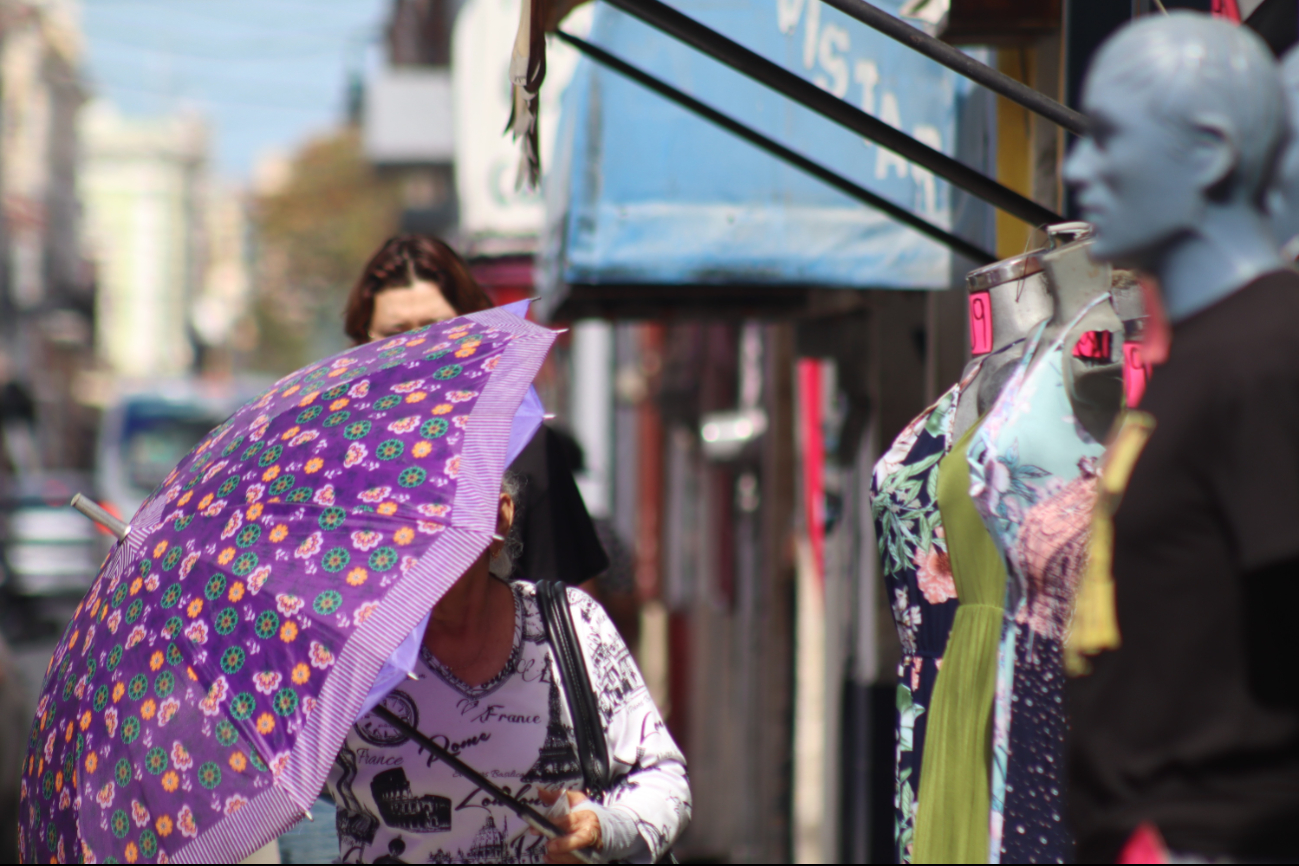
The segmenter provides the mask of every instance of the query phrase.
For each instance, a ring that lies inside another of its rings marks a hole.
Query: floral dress
[[[880,551],[882,570],[902,646],[897,689],[895,791],[895,862],[910,863],[926,721],[925,715],[958,604],[956,589],[945,544],[937,500],[938,466],[952,445],[956,406],[961,393],[976,376],[982,364],[976,364],[964,378],[909,424],[874,468],[872,483],[872,511]]]
[[[969,446],[971,496],[1007,565],[1006,601],[995,694],[989,861],[1013,863],[1071,862],[1074,844],[1063,820],[1065,714],[1062,645],[1068,629],[1079,579],[1085,568],[1099,464],[1105,449],[1076,422],[1064,379],[1064,339],[1087,311],[1110,297],[1105,294],[1084,308],[1037,363],[1031,364],[1045,324],[1036,331],[1020,363]]]

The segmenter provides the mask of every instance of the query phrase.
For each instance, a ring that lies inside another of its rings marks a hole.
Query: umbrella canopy
[[[296,822],[314,801],[342,742],[385,663],[448,588],[483,551],[494,533],[498,493],[515,415],[555,335],[503,310],[488,310],[357,348],[293,374],[210,433],[141,507],[124,542],[115,547],[56,648],[42,691],[21,784],[20,849],[28,862],[233,862],[244,858]]]

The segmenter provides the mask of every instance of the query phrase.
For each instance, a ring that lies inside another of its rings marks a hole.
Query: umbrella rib
[[[555,839],[565,835],[555,824],[539,811],[509,794],[484,775],[450,752],[384,706],[378,705],[373,708],[372,712],[401,731],[437,758],[476,784],[517,815],[532,828],[548,839]],[[569,852],[582,863],[596,863],[594,859],[582,849]]]

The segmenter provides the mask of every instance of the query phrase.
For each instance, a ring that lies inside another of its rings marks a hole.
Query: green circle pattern
[[[127,694],[130,699],[134,701],[140,700],[147,693],[148,687],[148,682],[147,677],[143,674],[137,674],[128,682]]]
[[[401,456],[404,451],[404,445],[399,439],[389,439],[379,444],[375,450],[375,454],[380,460],[389,461],[396,459]]]
[[[175,675],[170,671],[163,670],[156,678],[154,684],[154,691],[157,697],[164,699],[172,694],[175,684]]]
[[[226,586],[226,579],[224,575],[218,573],[212,576],[206,584],[204,592],[207,600],[215,600],[221,596]]]
[[[452,364],[443,367],[434,372],[433,378],[441,381],[445,381],[459,376],[463,371],[463,367],[459,364]]]
[[[286,473],[277,478],[269,489],[272,496],[279,496],[283,494],[291,488],[295,482],[295,477],[291,474]]]
[[[158,843],[157,838],[152,830],[146,829],[140,833],[139,848],[140,852],[145,859],[153,859],[156,855],[158,851]]]
[[[94,692],[93,705],[95,712],[102,712],[108,701],[109,691],[107,685],[102,685]]]
[[[114,811],[110,819],[111,830],[114,836],[119,839],[124,839],[127,835],[129,831],[129,819],[127,813],[122,809]]]
[[[303,504],[311,500],[314,490],[306,485],[295,489],[289,493],[286,499],[289,503],[298,504]]]
[[[199,766],[197,773],[199,783],[206,789],[211,790],[216,788],[220,784],[222,775],[219,765],[214,762],[205,762]]]
[[[347,426],[344,431],[345,438],[349,440],[356,440],[362,438],[368,434],[372,428],[371,422],[363,420],[354,423]]]
[[[142,726],[138,717],[134,716],[129,716],[122,722],[121,735],[122,742],[128,745],[134,742],[139,736],[141,732]]]
[[[140,616],[143,611],[143,603],[142,599],[136,598],[132,603],[127,610],[126,619],[127,624],[133,624]]]
[[[164,624],[162,633],[164,637],[169,639],[178,634],[183,626],[183,622],[179,616],[173,616],[167,620]]]
[[[331,413],[323,422],[323,426],[327,428],[331,428],[344,423],[349,419],[351,413],[346,409]]]
[[[169,762],[167,752],[163,749],[159,747],[154,747],[147,752],[144,759],[144,765],[146,770],[152,775],[157,776],[166,770]]]
[[[215,735],[219,744],[224,747],[229,747],[234,745],[238,740],[239,736],[236,727],[228,720],[223,719],[215,725]]]
[[[220,661],[220,665],[224,673],[232,675],[238,672],[244,664],[246,659],[246,652],[240,647],[232,646],[223,651]]]
[[[398,484],[404,488],[414,488],[424,483],[427,477],[427,473],[420,467],[411,466],[403,470],[398,477]]]
[[[183,661],[183,656],[176,644],[170,643],[166,651],[166,659],[168,663],[174,666],[181,664]]]
[[[263,639],[267,639],[273,636],[279,628],[279,617],[274,611],[266,610],[261,613],[256,619],[254,626],[255,632],[258,637]]]
[[[368,561],[370,568],[376,571],[383,572],[387,571],[394,567],[397,563],[399,558],[397,552],[392,547],[387,546],[379,548],[372,553]]]
[[[317,614],[324,615],[330,615],[337,611],[342,604],[343,598],[341,594],[334,590],[327,590],[320,593],[314,601],[313,608]]]
[[[343,508],[335,507],[329,507],[323,511],[318,519],[318,524],[321,529],[328,531],[337,530],[345,522],[346,512]]]
[[[375,408],[379,410],[387,410],[399,405],[402,401],[401,396],[389,394],[375,402]]]
[[[230,711],[233,718],[238,721],[242,721],[248,719],[255,710],[256,700],[252,693],[244,692],[238,694],[232,699]]]
[[[114,770],[114,779],[118,786],[122,787],[128,784],[131,779],[131,767],[130,763],[126,758],[122,758],[116,764]]]
[[[124,651],[122,645],[118,644],[110,651],[107,659],[106,668],[110,673],[115,670],[121,660]]]
[[[345,548],[339,547],[335,547],[325,553],[322,558],[321,563],[322,567],[329,573],[336,573],[347,567],[350,561],[350,554]]]
[[[279,690],[272,699],[272,707],[276,714],[282,717],[287,717],[297,710],[299,699],[296,691],[291,688],[286,687]]]
[[[258,465],[264,468],[269,466],[277,461],[283,452],[283,446],[277,443],[269,448],[258,458]]]
[[[165,609],[169,609],[175,606],[178,602],[182,593],[182,588],[178,582],[169,586],[163,595],[160,601],[161,608]]]
[[[310,407],[299,413],[296,419],[296,423],[303,424],[309,422],[320,416],[323,410],[321,406],[316,405]]]
[[[239,475],[232,475],[224,481],[218,489],[217,495],[222,497],[227,496],[237,487],[240,480]]]
[[[226,636],[233,632],[237,626],[238,622],[238,615],[235,609],[231,607],[227,607],[220,611],[217,615],[214,621],[214,627],[218,634]]]
[[[261,527],[256,524],[247,524],[240,530],[235,539],[236,545],[241,548],[247,548],[253,545],[259,540],[261,533]]]
[[[249,573],[257,566],[258,560],[257,554],[251,551],[246,551],[237,558],[232,567],[232,572],[238,576],[243,576]]]
[[[170,548],[162,564],[164,570],[169,571],[175,568],[179,563],[183,555],[183,549],[178,545]]]
[[[434,418],[425,422],[420,428],[420,435],[430,439],[439,438],[445,435],[449,428],[448,422],[442,418]]]

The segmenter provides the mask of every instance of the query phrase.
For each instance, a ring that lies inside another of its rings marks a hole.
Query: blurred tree
[[[254,201],[254,222],[257,252],[255,317],[259,333],[251,364],[263,372],[281,374],[348,347],[340,321],[346,295],[368,259],[383,241],[397,231],[403,202],[397,182],[376,172],[363,155],[359,129],[349,127],[312,140],[292,158],[280,182],[266,185]]]

